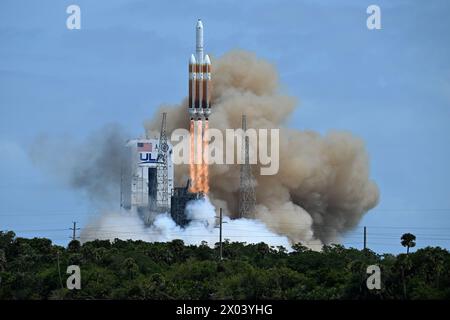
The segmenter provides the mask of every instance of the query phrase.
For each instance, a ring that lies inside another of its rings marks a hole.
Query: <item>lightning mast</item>
[[[156,199],[158,211],[167,211],[169,208],[169,201],[168,178],[168,154],[169,148],[167,139],[166,126],[166,113],[163,113],[162,116],[161,130],[160,132],[158,153],[157,160],[157,199]]]
[[[250,218],[254,216],[255,210],[256,199],[254,187],[255,181],[252,173],[251,166],[249,162],[249,138],[246,134],[247,126],[246,115],[242,115],[242,121],[243,139],[242,148],[243,152],[244,160],[240,168],[240,180],[239,203],[239,218]]]

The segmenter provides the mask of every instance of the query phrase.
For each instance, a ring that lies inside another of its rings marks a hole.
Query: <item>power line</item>
[[[72,215],[70,216],[77,215],[77,216],[82,215],[86,216],[93,215],[98,215],[98,213],[96,212],[54,212],[48,213],[50,212],[42,213],[29,213],[31,212],[23,213],[14,213],[10,211],[8,211],[0,214],[0,217],[19,216],[37,216],[35,217],[42,216],[55,216]]]
[[[435,231],[442,230],[450,230],[450,228],[446,228],[442,227],[441,228],[419,227],[403,227],[381,226],[372,226],[374,227],[367,226],[367,228],[374,228],[379,229],[383,228],[388,229],[400,229],[407,230],[412,229],[423,230],[421,232],[425,232],[425,230]],[[34,228],[32,229],[17,229],[11,230],[17,232],[38,232],[42,231],[53,232],[65,231],[69,229],[65,228],[53,228],[49,229],[45,228]],[[143,227],[143,224],[119,224],[117,225],[107,225],[107,228],[111,228],[138,227]],[[379,231],[375,231],[370,234],[377,236],[396,236],[398,233],[395,231],[387,232]],[[342,236],[346,237],[350,237],[353,235],[361,234],[356,230],[351,230],[353,231],[343,232]],[[102,227],[86,226],[82,228],[85,230],[92,230],[105,229]],[[415,233],[417,237],[423,235],[423,236],[436,235],[436,233]],[[281,226],[278,224],[266,224],[261,222],[262,226],[270,227],[274,227]],[[203,229],[204,227],[199,225],[189,226],[189,229]],[[303,227],[308,225],[296,224],[284,224],[293,227]],[[437,234],[446,236],[448,233],[439,233]],[[332,230],[342,232],[342,231],[333,228]],[[355,229],[365,228],[363,227],[357,227]],[[248,232],[252,232],[251,230],[245,231]],[[69,230],[73,230],[70,227]]]
[[[100,228],[95,229],[90,229],[97,231],[97,235],[108,235],[112,234],[135,235],[161,236],[165,234],[158,231],[138,231],[140,232],[132,231],[124,231],[108,229]],[[239,231],[242,233],[233,234],[229,236],[234,237],[249,237],[283,237],[286,235],[276,235],[278,234],[269,235],[265,233],[260,231],[242,230],[230,229],[234,232]],[[211,233],[199,233],[194,235],[189,234],[181,235],[184,237],[192,237],[215,236],[211,229]],[[420,237],[421,240],[431,240],[450,241],[450,238],[440,237],[442,238],[432,237]],[[379,240],[398,240],[401,238],[399,237],[373,237],[374,239]],[[356,236],[352,237],[349,238],[354,240]],[[73,230],[72,228],[69,230]],[[76,229],[79,230],[79,228]]]
[[[337,231],[344,233],[348,233],[355,232],[355,230],[364,228],[364,226],[345,227],[350,230],[346,231],[334,225],[330,225],[324,224],[320,225],[316,225],[308,223],[283,222],[271,223],[267,223],[255,218],[254,222],[267,226],[272,227],[284,226],[297,227],[305,227],[315,229],[313,230],[329,229]],[[450,230],[450,226],[448,227],[437,227],[415,226],[408,226],[376,225],[365,225],[368,227],[378,229],[382,228],[387,229],[407,229],[440,230]],[[135,215],[117,214],[118,217],[131,218],[139,218]],[[125,224],[128,226],[142,226],[142,223],[134,223],[132,224]],[[193,222],[200,222],[204,220],[190,220]],[[231,221],[236,220],[231,217],[228,217]],[[115,226],[125,226],[122,222],[121,224]]]

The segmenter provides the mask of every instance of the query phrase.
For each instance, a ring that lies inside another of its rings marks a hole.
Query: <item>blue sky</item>
[[[57,179],[42,172],[32,164],[26,149],[41,134],[80,141],[108,123],[119,123],[133,135],[141,135],[143,119],[149,118],[161,103],[176,103],[186,95],[186,66],[190,53],[194,51],[194,25],[199,16],[204,22],[207,51],[215,57],[236,48],[253,51],[277,66],[284,91],[299,98],[300,104],[289,124],[293,128],[316,130],[323,133],[335,129],[347,130],[364,139],[370,156],[372,177],[379,185],[381,193],[380,204],[365,216],[358,228],[346,236],[344,244],[361,248],[362,226],[368,225],[368,246],[379,252],[400,252],[399,236],[408,231],[417,234],[418,246],[435,245],[450,248],[450,125],[450,44],[448,40],[450,3],[446,1],[265,1],[123,1],[45,0],[41,1],[1,0],[0,9],[0,229],[12,229],[22,236],[46,236],[63,245],[68,240],[70,223],[75,219],[82,227],[95,210],[86,198],[61,184]],[[66,7],[74,3],[81,7],[82,29],[69,31],[66,27]],[[380,5],[382,17],[382,30],[368,30],[366,8],[371,4]]]

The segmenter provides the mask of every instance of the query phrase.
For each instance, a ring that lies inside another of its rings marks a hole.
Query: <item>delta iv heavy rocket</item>
[[[196,55],[192,54],[190,58],[189,65],[189,114],[192,121],[195,117],[198,121],[203,118],[207,121],[211,111],[211,105],[210,101],[211,93],[211,63],[208,55],[204,56],[203,45],[203,25],[200,19],[198,19],[196,27]]]
[[[211,112],[211,62],[208,55],[204,56],[203,47],[203,24],[199,18],[196,27],[196,52],[195,57],[192,53],[189,63],[189,91],[188,110],[190,118],[190,190],[191,192],[207,194],[209,189],[208,149],[208,142],[205,133],[208,132],[208,119]]]

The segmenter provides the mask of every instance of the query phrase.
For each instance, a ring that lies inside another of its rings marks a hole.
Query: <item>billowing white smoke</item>
[[[137,213],[133,211],[125,211],[118,213],[108,213],[103,215],[87,227],[83,229],[81,236],[81,242],[97,239],[112,240],[116,238],[124,239],[141,240],[151,242],[165,242],[177,239],[181,239],[187,244],[198,245],[205,240],[211,248],[219,241],[219,230],[216,225],[218,221],[215,208],[211,203],[208,198],[190,201],[186,208],[186,215],[190,219],[190,223],[183,228],[177,225],[172,219],[169,214],[158,214],[151,226],[145,227]],[[223,240],[227,239],[231,242],[237,242],[258,243],[263,242],[271,246],[283,246],[289,250],[291,248],[287,237],[276,234],[268,230],[265,224],[258,220],[242,219],[233,219],[223,216]]]

